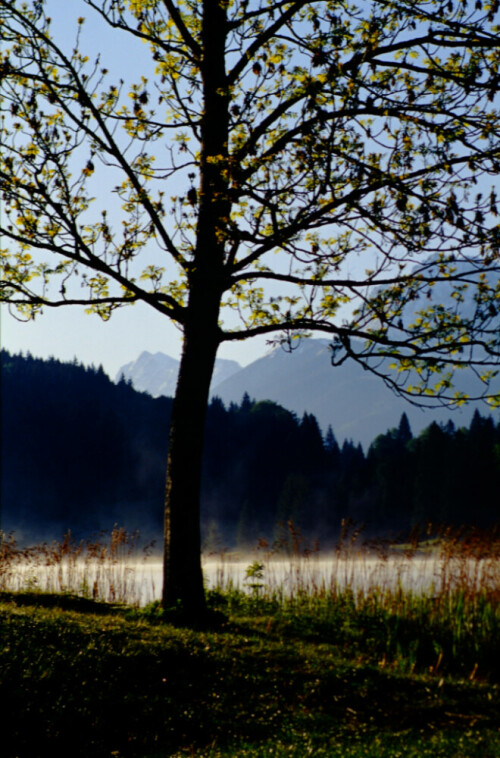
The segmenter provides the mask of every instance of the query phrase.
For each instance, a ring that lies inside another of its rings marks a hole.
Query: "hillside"
[[[427,520],[484,526],[499,520],[497,501],[490,495],[500,490],[500,424],[475,412],[469,427],[432,424],[416,436],[404,415],[396,425],[374,439],[367,452],[347,440],[339,445],[336,428],[322,435],[314,414],[296,415],[273,401],[253,401],[245,394],[240,403],[227,406],[214,397],[208,409],[201,502],[202,526],[207,551],[235,544],[253,546],[261,536],[271,542],[284,536],[280,525],[291,521],[309,538],[332,544],[345,517],[364,523],[371,534],[403,530]],[[79,536],[118,525],[161,539],[165,472],[172,399],[140,393],[123,379],[116,385],[99,369],[1,352],[1,529],[14,530],[24,538],[50,538],[70,529]]]

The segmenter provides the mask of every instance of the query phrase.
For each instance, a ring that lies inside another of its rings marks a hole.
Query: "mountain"
[[[388,428],[397,427],[403,411],[408,417],[413,431],[416,435],[434,420],[445,423],[450,419],[458,426],[468,425],[478,404],[472,403],[455,410],[442,408],[422,409],[397,396],[378,378],[353,361],[347,361],[341,366],[332,368],[328,348],[329,340],[311,339],[302,341],[293,353],[288,353],[279,348],[251,364],[213,388],[213,394],[219,396],[225,403],[238,402],[246,391],[252,399],[271,399],[301,416],[305,412],[314,414],[325,432],[330,424],[338,440],[350,439],[367,447],[380,434],[384,433]],[[467,392],[469,382],[462,379],[460,388]],[[480,403],[483,414],[486,407]]]
[[[144,351],[136,360],[128,363],[120,368],[115,379],[117,383],[123,378],[128,381],[130,380],[136,390],[147,392],[154,397],[164,396],[172,397],[175,391],[179,362],[168,355],[158,352],[154,354]]]
[[[137,359],[121,367],[117,374],[115,381],[117,382],[121,379],[130,380],[136,390],[147,392],[154,397],[165,396],[170,397],[174,396],[179,366],[179,361],[158,351],[155,355],[144,350]],[[214,383],[222,382],[242,368],[235,360],[217,359],[213,379]]]
[[[239,403],[246,392],[253,400],[272,400],[301,417],[306,412],[315,415],[324,433],[330,424],[338,441],[349,439],[368,447],[377,435],[397,426],[403,412],[407,414],[413,433],[417,434],[432,422],[446,423],[451,419],[456,426],[468,426],[476,409],[483,413],[488,412],[490,407],[481,402],[470,403],[453,410],[446,408],[422,409],[395,395],[381,379],[351,360],[332,368],[327,339],[304,339],[291,354],[278,347],[242,369],[235,361],[218,360],[211,388],[211,397],[219,396],[225,404]],[[118,375],[132,380],[134,386],[155,396],[174,394],[178,362],[161,353],[154,354],[142,353],[136,361],[123,367]],[[404,320],[407,325],[415,320],[419,310],[433,304],[443,306],[453,313],[458,308],[464,318],[484,317],[476,297],[477,292],[472,283],[480,274],[472,272],[466,276],[472,284],[462,292],[464,300],[459,305],[453,295],[453,288],[445,281],[438,282],[405,307]],[[471,370],[458,371],[454,379],[454,391],[461,391],[470,396],[479,395],[484,391],[484,386]],[[493,334],[495,329],[500,330],[500,315],[493,310],[494,315],[488,315],[484,324]],[[495,287],[497,272],[495,267],[486,280],[491,288]],[[456,262],[456,266],[463,265],[473,270],[473,264]],[[496,379],[495,389],[500,392],[500,381]],[[483,269],[478,261],[478,272]],[[479,347],[474,354],[479,357]]]
[[[273,400],[301,417],[305,412],[314,414],[325,433],[330,424],[338,440],[351,439],[367,448],[377,435],[385,433],[388,428],[397,427],[402,413],[406,412],[413,432],[417,434],[433,421],[444,423],[451,419],[457,426],[468,426],[476,407],[483,413],[489,409],[483,404],[471,403],[455,410],[440,408],[423,410],[396,396],[381,380],[351,360],[338,367],[332,368],[328,348],[329,341],[324,339],[307,339],[300,342],[297,349],[289,354],[279,347],[240,370],[234,361],[218,361],[221,370],[214,377],[211,395],[220,397],[225,404],[239,403],[246,392],[254,400]],[[168,386],[161,371],[170,371],[177,362],[161,353],[154,355],[143,353],[137,361],[122,368],[118,374],[132,379],[135,387],[154,395],[173,394],[176,380],[168,375]],[[461,376],[460,390],[470,391],[470,379]],[[223,375],[228,368],[230,374]]]

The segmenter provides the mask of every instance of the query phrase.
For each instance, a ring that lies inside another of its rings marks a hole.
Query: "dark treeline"
[[[305,535],[325,541],[336,536],[342,519],[350,517],[373,534],[402,531],[425,521],[485,527],[499,520],[498,495],[500,491],[500,425],[476,412],[468,429],[433,423],[415,438],[404,414],[398,427],[376,438],[366,454],[361,447],[348,440],[339,445],[330,427],[324,439],[315,417],[307,413],[300,419],[274,402],[253,402],[245,395],[240,405],[225,406],[216,398],[209,405],[201,514],[208,548],[253,543],[260,537],[271,539],[279,535],[280,525],[292,521]],[[1,423],[2,429],[1,524],[4,531],[14,530],[29,536],[55,535],[70,529],[78,535],[112,527],[115,522],[150,536],[161,533],[165,468],[171,400],[136,392],[128,382],[113,383],[102,370],[1,352]]]

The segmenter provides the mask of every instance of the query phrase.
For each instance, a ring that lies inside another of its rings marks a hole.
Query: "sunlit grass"
[[[281,619],[261,611],[234,613],[220,630],[191,630],[162,623],[157,608],[131,609],[95,604],[66,607],[67,597],[33,596],[0,601],[0,690],[3,720],[2,757],[34,758],[46,754],[66,754],[73,756],[134,756],[144,758],[167,756],[339,756],[378,756],[417,755],[489,758],[500,751],[498,702],[499,688],[492,671],[486,668],[472,677],[422,665],[402,666],[403,648],[392,662],[380,656],[381,639],[376,631],[364,639],[365,619],[311,626],[311,618],[282,613]]]

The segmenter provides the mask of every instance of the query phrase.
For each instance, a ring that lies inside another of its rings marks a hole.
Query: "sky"
[[[169,320],[146,305],[137,304],[116,310],[109,322],[103,322],[98,316],[85,314],[83,308],[74,306],[47,310],[34,321],[21,322],[12,316],[6,306],[0,306],[0,342],[2,347],[14,353],[29,352],[36,357],[54,357],[62,361],[71,361],[75,358],[85,365],[101,365],[113,379],[121,366],[136,359],[142,351],[162,352],[179,359],[181,351],[181,333]],[[141,74],[140,45],[135,45],[133,57],[123,45],[123,35],[109,31],[92,10],[80,0],[48,0],[47,5],[48,13],[52,18],[52,35],[71,49],[77,27],[76,20],[81,14],[86,20],[82,30],[81,49],[91,56],[101,53],[102,63],[112,71],[118,69],[125,80],[138,80]],[[255,338],[238,344],[222,345],[218,357],[236,360],[243,366],[262,356],[269,348],[266,338]],[[146,46],[144,46],[144,66],[151,63]]]
[[[75,358],[84,365],[101,365],[111,378],[115,378],[120,367],[136,359],[143,351],[164,353],[178,359],[181,352],[181,334],[167,319],[145,305],[137,304],[116,311],[108,322],[102,322],[97,316],[85,314],[83,308],[66,308],[55,311],[46,311],[34,321],[22,323],[10,316],[5,305],[0,308],[0,330],[2,347],[12,353],[29,352],[34,356],[43,358],[54,357],[62,361],[71,361]],[[262,356],[269,348],[264,337],[233,345],[222,345],[217,357],[235,360],[243,366]]]

